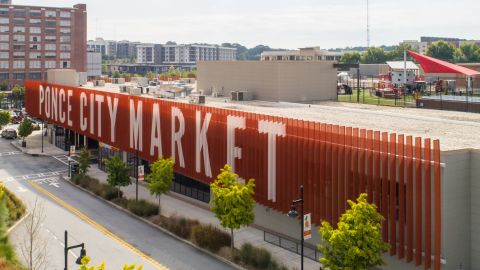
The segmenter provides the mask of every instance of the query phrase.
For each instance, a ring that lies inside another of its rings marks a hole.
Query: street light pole
[[[44,137],[43,139],[44,135],[44,120],[42,120],[42,124],[41,139],[42,137],[41,144],[41,151],[43,154],[44,150],[44,146],[43,141]]]
[[[136,175],[136,201],[138,201],[138,173],[139,162],[137,161],[139,161],[138,152],[138,146],[137,144],[136,153],[136,169],[135,167]]]
[[[68,234],[67,230],[65,230],[64,239],[64,270],[68,270],[68,251],[72,249],[79,248],[81,248],[80,256],[77,258],[76,263],[77,264],[81,265],[81,261],[86,255],[86,251],[84,247],[84,243],[78,244],[80,245],[70,246],[69,248],[68,243]]]
[[[304,268],[304,217],[304,198],[303,185],[301,185],[300,188],[300,198],[296,200],[293,200],[291,205],[291,209],[287,215],[290,217],[297,217],[298,215],[297,211],[296,210],[296,205],[300,203],[301,211],[301,219],[300,217],[301,223],[301,270],[305,269]]]

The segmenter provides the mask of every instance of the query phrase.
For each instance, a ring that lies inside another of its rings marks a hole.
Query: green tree
[[[78,159],[79,167],[79,174],[83,176],[85,176],[87,173],[91,163],[92,157],[92,156],[89,150],[85,147],[81,149]]]
[[[375,47],[371,47],[367,49],[367,50],[362,56],[362,63],[369,64],[381,64],[386,62],[387,60],[387,55],[384,49]]]
[[[417,51],[409,44],[404,44],[402,43],[401,45],[395,46],[393,50],[386,52],[387,56],[387,59],[390,61],[403,61],[404,59],[404,52],[407,51]],[[411,60],[412,58],[407,52],[407,60]]]
[[[81,261],[81,265],[78,270],[106,270],[106,267],[105,262],[102,263],[98,266],[97,267],[93,266],[89,266],[91,260],[90,257],[86,256],[84,257],[83,257]],[[129,265],[130,264],[125,264],[122,269],[123,270],[141,270],[143,269],[143,265],[139,265],[138,268],[135,264]]]
[[[322,242],[318,247],[324,257],[320,259],[324,267],[334,270],[346,269],[357,270],[365,270],[385,263],[381,258],[382,252],[388,251],[389,245],[381,240],[381,223],[384,218],[377,211],[376,205],[367,202],[367,194],[364,193],[359,196],[356,203],[348,199],[349,208],[341,217],[337,225],[338,229],[333,229],[329,222],[322,222],[319,232],[322,238]]]
[[[18,136],[23,139],[22,140],[24,143],[26,138],[27,137],[32,134],[34,128],[32,123],[29,119],[25,118],[21,123],[18,128]]]
[[[480,47],[476,44],[472,43],[474,44],[462,44],[459,48],[455,50],[454,57],[455,62],[469,63],[470,62],[476,62],[480,61]]]
[[[360,53],[358,52],[347,52],[341,56],[340,62],[344,64],[359,64],[361,60],[362,57]]]
[[[167,159],[159,159],[150,165],[151,172],[146,178],[149,182],[147,187],[152,195],[158,196],[159,203],[158,208],[159,206],[159,214],[161,213],[161,209],[160,200],[161,195],[169,191],[170,191],[172,184],[174,176],[174,170],[173,172],[174,163],[172,157]]]
[[[1,128],[1,127],[8,124],[11,120],[11,116],[9,112],[7,111],[1,111],[0,114],[0,130]]]
[[[117,156],[113,156],[105,161],[106,167],[106,171],[108,175],[107,180],[108,184],[114,187],[119,187],[117,197],[120,197],[120,187],[127,186],[131,184],[131,180],[129,176],[129,169],[127,165]]]
[[[15,107],[17,108],[21,108],[21,106],[22,106],[25,94],[25,88],[21,86],[17,85],[16,84],[12,90],[12,98],[14,101]]]
[[[0,91],[7,91],[8,89],[8,84],[6,82],[2,82],[1,84],[0,82]]]
[[[147,71],[146,77],[150,80],[151,80],[155,77],[155,73],[151,71],[149,71],[148,73]]]
[[[436,58],[447,61],[453,61],[455,49],[455,46],[442,40],[441,40],[434,42],[427,47],[427,49],[426,53],[428,56]]]
[[[8,238],[7,229],[7,225],[9,217],[9,213],[8,211],[5,192],[3,184],[0,184],[0,258],[5,258],[9,262],[15,262],[16,258],[15,253],[13,248],[10,244]]]
[[[120,72],[119,71],[115,71],[112,76],[114,78],[120,78]]]
[[[233,256],[234,246],[234,230],[238,229],[242,226],[247,226],[253,222],[255,217],[254,211],[254,205],[255,201],[253,197],[254,193],[255,183],[254,179],[250,179],[245,183],[238,179],[238,175],[232,172],[232,168],[226,164],[211,186],[214,196],[211,200],[211,209],[215,214],[224,228],[229,228],[231,232],[231,251]]]

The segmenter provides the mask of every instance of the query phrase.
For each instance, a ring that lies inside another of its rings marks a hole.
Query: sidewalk
[[[161,205],[162,215],[167,216],[177,215],[195,219],[203,223],[209,223],[221,228],[219,221],[215,217],[213,213],[205,208],[188,202],[190,198],[175,194],[173,195],[167,194],[161,196]],[[286,266],[290,269],[300,269],[300,256],[284,249],[268,243],[263,240],[263,231],[257,229],[252,227],[245,227],[235,231],[235,235],[234,239],[236,248],[239,248],[243,243],[248,242],[257,247],[263,247],[270,251],[273,257],[278,262]],[[150,194],[146,187],[140,184],[138,188],[138,195],[139,199],[144,199],[158,205],[158,199]],[[89,170],[88,175],[102,182],[106,182],[107,174],[99,169],[94,163]],[[126,198],[134,199],[136,192],[135,184],[133,181],[132,185],[121,188]],[[318,270],[321,264],[307,258],[304,258],[304,269]]]
[[[203,205],[190,198],[172,192],[171,194],[166,194],[161,196],[162,215],[167,216],[176,215],[198,220],[203,223],[209,223],[221,228],[220,224],[211,211],[207,209],[208,205]],[[263,231],[252,227],[245,227],[235,231],[235,245],[238,249],[243,243],[248,242],[257,247],[263,247],[270,251],[273,257],[277,262],[286,266],[290,269],[300,269],[300,256],[294,253],[274,245],[265,242],[263,238]],[[44,139],[44,150],[41,154],[41,131],[35,131],[27,139],[27,148],[21,148],[21,140],[12,141],[11,144],[21,151],[30,155],[43,155],[47,156],[68,155],[68,152],[62,150],[49,143],[46,136]],[[90,167],[88,175],[97,179],[102,182],[106,182],[107,174],[99,169],[95,163]],[[158,205],[158,199],[150,194],[146,187],[140,184],[138,190],[140,199],[144,199]],[[318,270],[321,264],[305,257],[304,260],[304,269],[313,270]],[[132,199],[135,198],[135,183],[129,186],[122,188],[125,197]]]
[[[42,141],[41,130],[34,131],[31,135],[26,138],[26,148],[22,148],[22,140],[20,139],[15,140],[11,141],[11,145],[12,145],[20,151],[24,153],[29,155],[50,156],[64,155],[68,155],[68,152],[61,149],[53,145],[48,142],[48,137],[43,137],[43,153],[42,150]]]

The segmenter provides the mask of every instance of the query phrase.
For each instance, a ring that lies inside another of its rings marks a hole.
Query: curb
[[[50,155],[43,153],[44,154],[40,153],[29,153],[28,150],[16,144],[16,143],[15,139],[14,141],[10,142],[11,145],[23,153],[27,155],[34,156],[53,156],[51,155]]]
[[[24,221],[30,214],[30,212],[26,212],[24,216],[11,226],[7,231],[7,235],[8,235]]]
[[[157,225],[146,219],[138,216],[132,213],[126,209],[114,203],[104,199],[102,197],[98,196],[92,192],[80,186],[78,186],[62,175],[60,175],[60,178],[71,185],[87,193],[97,199],[104,202],[129,215],[132,217],[137,219],[158,230],[159,230],[175,239],[196,249],[224,263],[238,270],[246,270],[246,269],[226,259],[207,250],[202,248],[187,240],[180,237],[158,225]]]

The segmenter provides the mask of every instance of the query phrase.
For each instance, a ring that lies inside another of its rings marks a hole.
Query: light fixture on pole
[[[304,202],[303,189],[303,185],[301,185],[300,188],[300,198],[292,201],[291,208],[287,215],[290,217],[294,218],[298,217],[298,213],[296,209],[297,204],[300,204],[301,210],[301,268],[299,269],[303,270],[304,268],[304,220],[303,222],[304,214]]]
[[[86,250],[84,246],[84,243],[82,243],[78,245],[70,246],[69,248],[68,243],[68,233],[65,229],[64,248],[64,256],[65,256],[64,260],[65,264],[64,266],[64,270],[68,270],[68,251],[72,249],[81,248],[80,255],[75,262],[77,263],[75,264],[81,265],[82,258],[83,259],[86,255]]]

